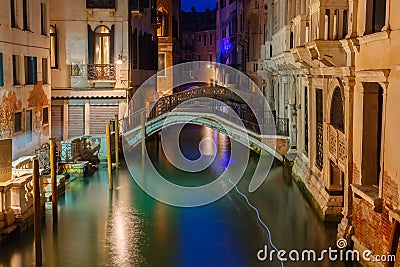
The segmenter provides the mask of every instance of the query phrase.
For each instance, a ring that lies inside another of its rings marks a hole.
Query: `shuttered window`
[[[32,56],[26,56],[25,59],[25,72],[26,76],[25,79],[25,83],[28,85],[33,85],[37,84],[37,58]]]
[[[22,127],[22,112],[16,112],[14,115],[14,132],[18,132],[23,130]]]
[[[69,105],[68,112],[68,138],[83,136],[84,134],[84,124],[85,126],[84,119],[84,106],[82,105],[72,106],[74,105]]]
[[[52,105],[51,108],[51,125],[52,123],[51,132],[51,137],[60,140],[64,139],[63,138],[63,106],[61,105]]]
[[[91,105],[90,108],[90,134],[92,135],[101,134],[105,134],[105,132],[106,124],[110,122],[110,120],[113,120],[118,113],[119,108],[118,105],[111,105],[107,106],[103,105]]]
[[[94,46],[95,42],[94,31],[92,30],[90,25],[88,25],[88,63],[90,64],[94,64]]]
[[[4,86],[4,82],[3,67],[3,55],[4,54],[0,53],[0,86]]]

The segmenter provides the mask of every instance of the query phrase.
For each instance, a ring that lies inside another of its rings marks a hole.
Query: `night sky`
[[[194,6],[197,11],[205,11],[206,8],[213,9],[216,7],[216,0],[182,0],[181,3],[182,9],[185,11],[190,11],[192,6]]]

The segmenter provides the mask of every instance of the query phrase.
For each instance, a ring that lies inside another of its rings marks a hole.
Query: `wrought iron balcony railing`
[[[107,9],[115,9],[115,0],[86,0],[86,8],[90,8]]]
[[[88,64],[87,66],[88,80],[97,80],[112,81],[116,80],[116,74],[115,65],[113,64]]]

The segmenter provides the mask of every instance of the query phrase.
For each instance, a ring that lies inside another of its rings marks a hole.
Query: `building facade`
[[[52,137],[63,140],[85,135],[92,135],[105,134],[105,124],[118,115],[121,119],[126,113],[129,97],[142,82],[155,73],[156,60],[153,56],[156,50],[157,42],[153,30],[155,15],[155,1],[148,0],[144,1],[125,0],[109,1],[74,0],[74,1],[51,1],[50,30],[52,34],[51,43],[51,55],[53,84],[52,89],[53,94],[52,117],[53,122]]]
[[[174,74],[171,68],[173,65],[179,63],[181,56],[179,52],[180,24],[180,6],[181,8],[180,0],[157,0],[157,25],[158,49],[158,59],[157,88],[158,94],[161,95],[171,93],[173,88]]]
[[[350,2],[349,14],[353,16],[355,24],[349,27],[348,36],[354,41],[355,53],[355,79],[351,82],[355,89],[349,93],[350,102],[353,106],[353,112],[349,115],[349,120],[353,126],[351,141],[352,154],[350,170],[349,184],[345,200],[344,218],[341,225],[350,225],[354,247],[361,251],[368,249],[373,251],[374,255],[397,255],[396,259],[400,258],[399,247],[399,185],[400,155],[396,149],[399,143],[397,138],[400,131],[398,102],[400,98],[400,93],[397,89],[400,85],[400,60],[397,52],[400,46],[400,19],[398,15],[400,3],[394,0],[378,1],[365,1]],[[399,266],[398,259],[394,264],[389,266]]]
[[[231,66],[239,70],[244,70],[245,61],[244,60],[243,45],[239,43],[239,33],[243,31],[243,5],[242,1],[236,0],[219,0],[217,3],[216,22],[217,54],[217,62]],[[234,84],[239,82],[232,80],[234,78],[222,72],[218,72],[218,82],[224,84]]]
[[[258,73],[258,66],[261,55],[260,47],[265,43],[267,36],[267,7],[262,0],[258,0],[254,1],[243,1],[243,30],[239,34],[238,41],[243,51],[243,56],[245,64],[243,64],[243,71],[256,83],[260,90],[263,90],[263,80]]]
[[[206,61],[206,62],[215,63],[216,61],[216,10],[207,10],[203,12],[197,12],[193,7],[191,12],[181,12],[181,41],[180,50],[182,55],[181,62]],[[193,64],[190,69],[186,70],[189,76],[195,80],[194,73],[198,73],[202,66],[202,64]],[[213,83],[215,78],[216,77],[211,77],[207,82]],[[211,69],[212,64],[208,65]]]
[[[347,239],[349,244],[361,252],[369,248],[376,255],[397,255],[400,231],[399,224],[399,155],[396,151],[399,127],[397,102],[400,96],[395,89],[399,86],[399,61],[396,51],[400,45],[398,33],[400,22],[395,13],[400,7],[398,1],[388,0],[384,1],[366,0],[357,1],[291,0],[267,0],[268,18],[267,40],[262,47],[258,73],[265,81],[267,96],[278,117],[288,117],[290,129],[297,129],[292,135],[292,146],[297,155],[293,169],[293,176],[323,220],[341,221],[338,227],[338,237]]]
[[[3,6],[0,12],[0,119],[0,139],[12,139],[12,159],[14,160],[24,155],[34,155],[34,149],[49,141],[51,122],[50,116],[51,102],[51,86],[49,46],[50,35],[49,28],[49,2],[36,0],[15,0],[2,2]]]

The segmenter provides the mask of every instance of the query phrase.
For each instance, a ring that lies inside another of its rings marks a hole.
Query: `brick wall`
[[[382,213],[374,212],[372,205],[363,199],[355,198],[353,202],[353,217],[354,233],[357,238],[361,243],[375,254],[380,255],[386,254],[389,250],[391,229],[392,225],[389,220],[388,208],[384,208]],[[396,266],[400,266],[399,262]]]
[[[385,201],[385,205],[389,208],[394,209],[398,207],[398,185],[397,181],[391,178],[385,170],[383,177],[383,197]]]

